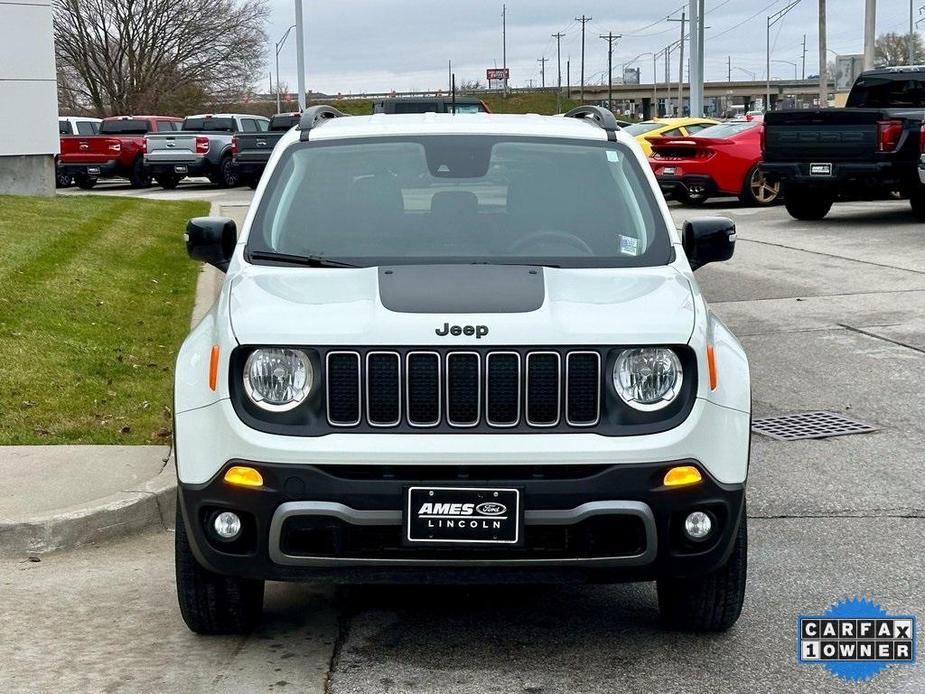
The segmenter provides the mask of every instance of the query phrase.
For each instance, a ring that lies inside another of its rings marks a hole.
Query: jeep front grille
[[[403,424],[417,428],[437,427],[443,424],[460,430],[485,425],[494,428],[509,428],[524,424],[538,428],[556,427],[564,420],[569,427],[592,427],[600,421],[602,362],[599,352],[586,350],[564,351],[541,349],[530,351],[498,350],[400,351],[375,349],[363,352],[348,350],[328,351],[325,360],[325,384],[328,423],[335,427],[353,427],[363,422],[377,428],[397,427]]]

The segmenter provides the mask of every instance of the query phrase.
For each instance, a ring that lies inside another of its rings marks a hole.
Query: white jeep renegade
[[[311,108],[275,148],[240,234],[228,218],[191,219],[185,236],[189,254],[228,272],[218,301],[181,347],[176,370],[175,436],[179,494],[176,546],[178,596],[184,620],[197,633],[226,633],[250,630],[260,618],[265,580],[351,582],[515,582],[656,580],[661,614],[670,626],[698,630],[728,629],[740,615],[746,576],[745,484],[749,458],[750,386],[747,360],[738,341],[708,309],[691,269],[733,256],[736,227],[726,218],[689,221],[679,234],[639,147],[604,109],[584,106],[561,117],[431,114],[349,117],[324,106]]]

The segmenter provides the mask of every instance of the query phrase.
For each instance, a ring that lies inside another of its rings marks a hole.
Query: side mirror
[[[709,217],[684,222],[682,230],[682,244],[692,269],[695,270],[711,262],[724,261],[730,259],[734,253],[736,237],[736,226],[732,220],[722,217]]]
[[[197,217],[189,220],[184,235],[187,251],[192,259],[210,264],[224,272],[227,270],[237,242],[237,232],[235,222],[229,218],[219,217]]]

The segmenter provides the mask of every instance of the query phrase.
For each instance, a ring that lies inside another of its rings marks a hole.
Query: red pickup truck
[[[98,136],[74,135],[62,136],[60,141],[59,172],[65,175],[71,175],[78,186],[85,189],[93,188],[99,178],[127,177],[134,188],[140,188],[151,184],[151,175],[143,163],[145,134],[173,132],[180,129],[182,117],[144,115],[111,117],[103,119]]]

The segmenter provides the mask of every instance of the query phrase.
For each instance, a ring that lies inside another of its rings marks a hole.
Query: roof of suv
[[[503,135],[583,139],[588,140],[607,140],[606,131],[595,124],[584,119],[532,114],[494,114],[484,113],[462,114],[425,113],[421,114],[377,114],[366,116],[352,116],[328,119],[322,126],[312,129],[310,138],[315,141],[367,137],[428,135],[466,135],[470,134]],[[285,136],[284,143],[299,139],[299,131],[295,130]],[[633,142],[633,138],[618,131],[618,139],[625,143]]]

